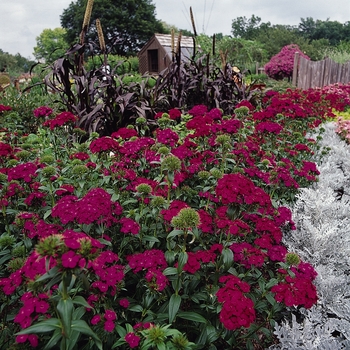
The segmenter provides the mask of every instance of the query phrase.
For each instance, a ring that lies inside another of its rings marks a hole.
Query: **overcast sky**
[[[152,0],[156,7],[156,17],[179,28],[191,30],[189,10],[191,5],[194,14],[197,32],[210,35],[217,33],[230,34],[232,20],[243,15],[249,19],[253,14],[260,17],[263,22],[271,22],[271,24],[299,25],[301,18],[311,17],[315,20],[328,20],[344,23],[350,21],[350,0],[293,0],[289,1],[283,0]],[[64,9],[68,7],[72,0],[0,0],[0,49],[14,55],[18,53],[25,57],[33,59],[33,48],[36,44],[36,38],[47,28],[53,29],[60,26],[60,16]]]

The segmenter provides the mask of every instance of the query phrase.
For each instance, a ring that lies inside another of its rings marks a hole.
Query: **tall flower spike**
[[[82,30],[80,34],[80,44],[83,45],[86,32],[90,22],[93,4],[94,0],[87,0],[86,10],[85,11],[84,18],[82,26]]]
[[[178,37],[176,49],[176,54],[178,54],[180,50],[182,36],[182,32],[179,32]]]
[[[100,19],[96,19],[96,28],[98,36],[100,48],[102,52],[103,53],[104,53],[106,49],[104,37],[101,24]]]
[[[190,17],[194,33],[194,36],[198,36],[197,35],[195,24],[194,18],[193,14],[192,7],[190,7]]]
[[[171,44],[172,60],[174,61],[175,45],[175,33],[173,27],[171,30]]]
[[[83,31],[86,26],[87,28],[90,22],[92,10],[94,0],[88,0],[87,3],[82,27]]]

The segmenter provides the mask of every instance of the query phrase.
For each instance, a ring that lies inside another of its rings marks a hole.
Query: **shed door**
[[[149,72],[157,72],[158,74],[158,49],[154,49],[152,50],[148,50],[148,66]]]

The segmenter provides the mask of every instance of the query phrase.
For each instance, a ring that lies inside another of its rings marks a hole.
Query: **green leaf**
[[[44,350],[48,350],[57,345],[59,341],[62,337],[62,334],[61,329],[56,329],[55,331],[48,342],[43,349]]]
[[[48,218],[51,214],[51,209],[47,211],[46,211],[43,217],[44,220]]]
[[[49,332],[62,327],[59,319],[55,318],[51,318],[46,320],[45,320],[31,326],[15,334],[17,335],[30,334],[32,333],[35,334]]]
[[[180,252],[178,256],[178,265],[177,270],[179,274],[182,270],[184,266],[187,262],[188,260],[188,256],[187,252]]]
[[[112,243],[111,242],[106,240],[102,238],[99,238],[98,241],[103,244],[107,246],[112,246]]]
[[[179,317],[183,319],[184,319],[196,322],[203,323],[207,323],[207,320],[201,315],[195,312],[189,312],[185,311],[187,312],[178,312],[177,315]]]
[[[49,279],[53,278],[59,274],[60,276],[61,274],[61,272],[60,272],[58,267],[55,266],[46,273],[37,279],[36,278],[36,282],[41,282],[46,280]]]
[[[75,304],[80,305],[86,307],[84,308],[92,309],[91,305],[89,304],[88,303],[82,296],[75,296],[72,300],[74,305]]]
[[[158,344],[157,345],[157,349],[160,350],[167,350],[166,346],[165,345],[163,341],[162,343]]]
[[[168,234],[167,239],[180,235],[183,235],[184,233],[184,231],[183,230],[179,230],[175,229],[173,230]]]
[[[175,259],[175,253],[172,251],[167,250],[165,253],[165,257],[168,264],[168,265],[172,265],[174,263]]]
[[[163,272],[163,273],[165,276],[172,275],[176,275],[178,273],[176,268],[172,267],[170,267],[166,268]]]
[[[126,341],[124,339],[123,337],[123,339],[119,339],[118,341],[113,344],[112,349],[118,348],[119,347],[124,344],[126,344]]]
[[[276,304],[277,304],[277,302],[274,297],[272,293],[268,292],[265,296],[269,303],[273,306]]]
[[[120,338],[124,339],[124,338],[127,333],[126,331],[122,326],[118,325],[117,324],[116,328],[115,328],[117,332],[120,337]]]
[[[234,258],[232,250],[228,248],[224,248],[222,251],[223,261],[225,268],[228,269],[230,268],[233,262],[233,258]]]
[[[81,306],[77,308],[73,311],[73,314],[72,319],[74,320],[81,319],[86,312],[86,308],[83,306]],[[91,306],[90,307],[91,309]]]
[[[140,305],[133,305],[135,306],[128,307],[129,312],[130,311],[137,312],[141,312],[143,311],[143,307]]]
[[[102,343],[98,336],[95,334],[84,320],[73,320],[71,324],[72,329],[73,331],[77,331],[81,333],[85,334],[92,337],[94,339],[95,345],[99,348],[97,349],[103,350],[102,345]]]
[[[174,294],[171,295],[169,302],[169,323],[172,323],[175,318],[180,306],[181,302],[181,296]]]
[[[266,289],[270,289],[271,288],[277,284],[278,284],[278,280],[276,278],[272,278],[266,285]]]
[[[10,254],[8,254],[4,256],[0,259],[0,265],[2,265],[7,261],[11,259],[12,259],[12,255]]]
[[[60,300],[57,305],[57,310],[60,316],[61,322],[62,322],[63,330],[62,329],[63,334],[66,338],[70,338],[71,327],[73,310],[74,308],[72,299],[68,298],[70,299],[60,299]]]
[[[158,238],[153,236],[145,235],[144,237],[143,235],[142,241],[145,242],[153,242],[158,243],[160,242]]]

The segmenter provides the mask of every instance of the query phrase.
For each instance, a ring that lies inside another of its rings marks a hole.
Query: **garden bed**
[[[307,321],[324,301],[322,282],[316,276],[322,276],[322,266],[302,249],[295,237],[303,237],[306,215],[299,217],[300,199],[317,180],[323,159],[314,157],[323,153],[319,126],[332,114],[332,108],[342,110],[350,104],[348,86],[334,86],[320,90],[276,92],[265,93],[259,110],[245,100],[237,104],[233,115],[224,115],[220,109],[208,109],[203,104],[193,107],[185,113],[175,108],[155,116],[156,128],[153,135],[146,137],[146,119],[138,118],[135,123],[104,137],[77,128],[77,117],[69,112],[56,113],[47,105],[35,109],[33,117],[38,130],[30,133],[14,133],[4,128],[0,145],[2,210],[0,246],[1,322],[3,326],[0,342],[2,347],[51,349],[59,346],[63,349],[128,348],[151,349],[264,349],[276,343],[275,326],[291,314],[291,308],[299,308]],[[11,122],[11,107],[2,106],[3,126]],[[277,336],[290,333],[286,325],[277,327]],[[346,334],[339,328],[339,338],[331,340],[346,343]],[[293,341],[301,343],[293,332]]]

